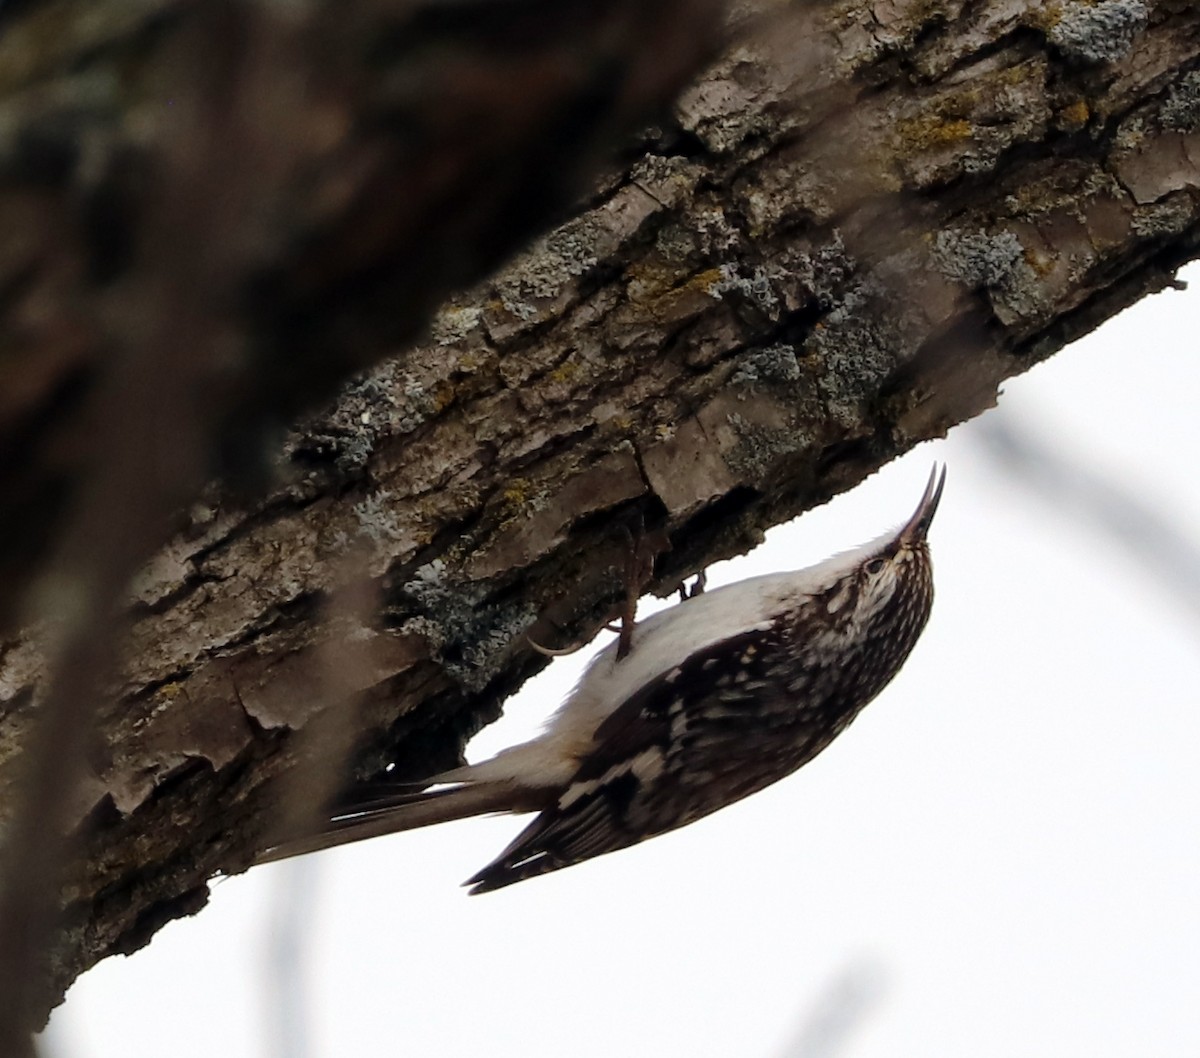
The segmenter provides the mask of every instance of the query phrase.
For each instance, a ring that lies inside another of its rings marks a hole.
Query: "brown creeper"
[[[472,893],[489,891],[631,845],[691,822],[786,777],[821,752],[899,671],[928,620],[933,594],[931,563],[926,538],[946,477],[935,467],[917,510],[901,529],[805,570],[761,576],[696,595],[635,625],[630,656],[618,660],[617,642],[600,652],[540,736],[483,762],[434,776],[438,789],[382,797],[330,819],[324,832],[267,850],[260,863],[384,834],[486,813],[540,813],[496,859],[468,880]]]

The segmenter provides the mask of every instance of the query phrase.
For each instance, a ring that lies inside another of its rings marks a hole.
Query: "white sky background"
[[[890,465],[858,489],[774,532],[752,556],[711,568],[710,587],[761,572],[806,565],[902,522],[915,507],[934,459],[949,463],[946,492],[931,534],[938,595],[930,625],[903,673],[828,751],[787,781],[672,835],[492,894],[469,899],[457,884],[494,856],[524,823],[513,818],[470,821],[397,836],[263,869],[216,885],[208,910],[165,928],[144,952],[107,960],[77,982],[46,1037],[53,1058],[423,1056],[509,1058],[833,1058],[1194,1055],[1200,1053],[1200,663],[1197,613],[1144,571],[1131,553],[1070,511],[1053,509],[997,466],[978,434],[999,413],[1125,487],[1200,543],[1199,291],[1154,296],[1007,387],[999,411]],[[556,660],[472,746],[472,760],[529,735],[569,688],[585,658]],[[267,941],[275,912],[294,883],[312,891],[284,959],[308,993],[284,983],[307,1023],[296,1037],[281,1037]]]

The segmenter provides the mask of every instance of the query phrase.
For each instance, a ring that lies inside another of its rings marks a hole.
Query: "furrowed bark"
[[[62,902],[68,917],[53,959],[49,997],[98,957],[139,947],[163,922],[202,906],[212,874],[241,869],[277,824],[278,800],[298,768],[334,768],[321,790],[378,775],[423,776],[455,762],[465,738],[497,713],[506,695],[545,663],[526,638],[551,646],[592,633],[620,601],[625,526],[643,526],[671,540],[654,571],[660,592],[709,562],[750,547],[762,531],[851,486],[892,457],[991,407],[999,385],[1143,296],[1171,284],[1178,265],[1195,257],[1200,218],[1200,14],[1191,4],[1126,0],[1050,5],[1013,0],[779,4],[677,101],[673,117],[644,132],[569,219],[492,278],[442,306],[423,341],[358,376],[327,409],[292,428],[264,496],[236,501],[215,485],[191,505],[178,534],[138,579],[115,695],[99,712],[99,740],[76,811],[83,837]],[[354,349],[377,350],[399,326],[382,300],[358,300],[351,283],[313,313],[315,334],[267,321],[280,350]],[[44,667],[35,633],[13,634],[0,658],[0,789],[42,694]],[[344,764],[319,749],[326,730],[352,748]],[[358,604],[336,603],[345,582],[357,582]],[[336,267],[324,244],[310,267]]]

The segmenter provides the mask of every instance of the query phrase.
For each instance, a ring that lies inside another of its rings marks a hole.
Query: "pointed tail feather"
[[[514,865],[501,862],[493,862],[462,884],[468,888],[469,895],[478,895],[495,890],[572,865],[573,861],[559,861],[543,853],[533,858]]]
[[[541,799],[532,791],[517,789],[509,783],[484,783],[402,794],[372,800],[368,808],[346,812],[329,819],[321,831],[285,841],[269,848],[255,858],[254,864],[268,863],[384,835],[483,814],[530,812],[542,807]]]

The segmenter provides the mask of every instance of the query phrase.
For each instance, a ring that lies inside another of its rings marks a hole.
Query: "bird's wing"
[[[497,858],[468,880],[472,894],[489,891],[631,845],[690,821],[752,790],[739,790],[715,804],[700,790],[713,767],[736,770],[744,756],[738,751],[764,697],[778,697],[763,673],[764,639],[775,630],[759,628],[705,647],[645,686],[616,709],[597,729],[593,746],[574,777],[553,806],[545,809]]]

